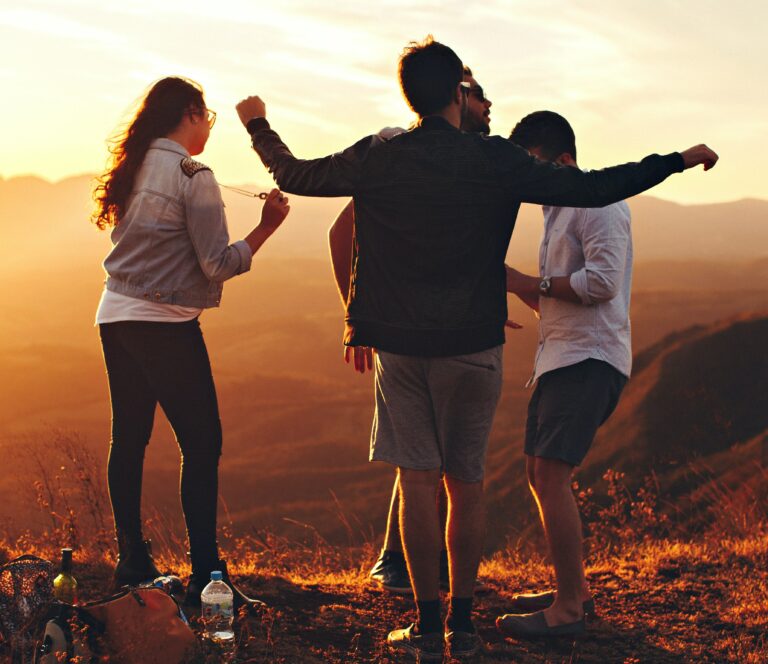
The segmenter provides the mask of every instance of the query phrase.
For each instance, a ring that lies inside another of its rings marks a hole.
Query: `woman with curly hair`
[[[202,153],[217,115],[206,106],[201,86],[184,78],[168,77],[153,84],[128,127],[111,148],[111,163],[95,189],[96,210],[92,218],[100,229],[110,228],[113,247],[103,263],[107,276],[97,316],[109,384],[112,413],[112,431],[108,465],[108,485],[114,515],[119,554],[114,576],[116,585],[134,584],[159,575],[143,536],[140,509],[144,454],[151,435],[156,404],[160,404],[172,427],[182,455],[180,493],[189,541],[192,571],[184,604],[199,607],[201,591],[213,570],[222,570],[229,584],[225,562],[219,558],[216,533],[218,470],[222,436],[216,393],[209,360],[198,319],[204,309],[219,306],[224,281],[249,270],[253,255],[280,225],[290,209],[286,198],[275,188],[266,199],[259,224],[242,240],[230,243],[221,194],[211,169],[190,157]],[[255,603],[233,587],[236,607]]]

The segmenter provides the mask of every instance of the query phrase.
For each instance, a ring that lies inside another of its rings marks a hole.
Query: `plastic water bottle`
[[[205,626],[206,635],[213,641],[222,645],[226,651],[234,647],[233,616],[233,593],[229,586],[222,581],[222,571],[211,571],[211,581],[206,585],[201,594],[202,616]]]

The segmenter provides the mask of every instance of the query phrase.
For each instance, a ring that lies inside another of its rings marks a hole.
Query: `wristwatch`
[[[539,284],[539,294],[542,296],[549,296],[551,285],[551,277],[544,277]]]

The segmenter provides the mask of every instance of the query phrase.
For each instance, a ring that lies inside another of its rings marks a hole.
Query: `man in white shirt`
[[[611,415],[630,373],[632,362],[629,311],[633,255],[629,207],[623,201],[601,208],[543,207],[545,227],[539,255],[540,276],[529,276],[507,266],[507,289],[540,313],[539,341],[533,377],[536,387],[529,404],[525,440],[529,485],[538,505],[556,575],[557,591],[514,596],[513,612],[497,619],[498,629],[511,637],[572,636],[585,631],[585,615],[594,612],[594,603],[584,575],[581,520],[571,487],[573,469],[582,462],[600,425]],[[513,130],[510,139],[540,159],[577,169],[575,135],[565,118],[548,110],[527,115]]]

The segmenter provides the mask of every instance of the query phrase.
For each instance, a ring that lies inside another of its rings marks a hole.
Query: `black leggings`
[[[112,410],[112,434],[108,465],[108,483],[116,530],[132,541],[141,540],[142,528],[140,515],[142,476],[145,450],[151,435],[156,404],[160,404],[172,427],[182,455],[180,490],[189,541],[193,572],[205,574],[215,568],[218,557],[216,534],[216,514],[218,491],[218,464],[223,442],[216,393],[207,352],[198,319],[180,323],[130,321],[100,324],[100,332],[109,385]]]

